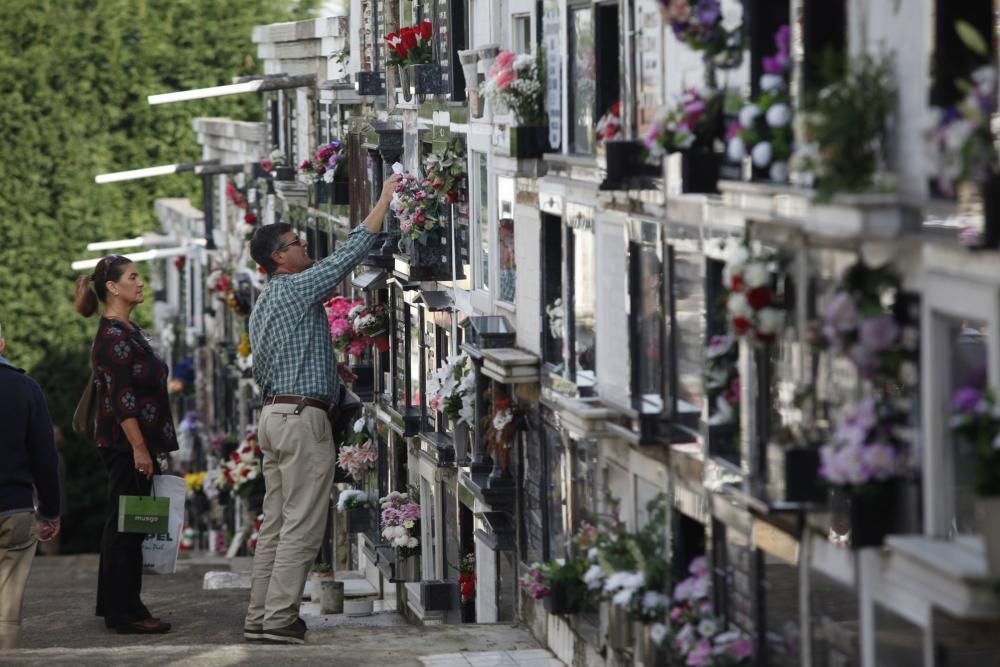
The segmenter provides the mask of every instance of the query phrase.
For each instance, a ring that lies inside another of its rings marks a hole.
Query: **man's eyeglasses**
[[[282,251],[292,246],[296,245],[303,246],[305,243],[303,239],[297,236],[294,240],[284,243],[277,248],[276,252]]]

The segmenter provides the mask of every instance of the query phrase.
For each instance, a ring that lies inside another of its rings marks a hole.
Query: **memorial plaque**
[[[544,0],[543,9],[543,43],[546,59],[546,107],[549,119],[549,142],[553,151],[558,151],[561,145],[561,71],[562,23],[560,9],[558,0]]]

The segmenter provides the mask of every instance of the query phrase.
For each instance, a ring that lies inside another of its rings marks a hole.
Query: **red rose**
[[[731,276],[731,280],[730,289],[733,291],[739,292],[743,291],[744,285],[743,279],[741,274],[734,274]]]
[[[403,44],[408,50],[417,46],[418,44],[416,34],[416,30],[412,28],[404,28],[401,33]]]
[[[182,270],[184,267],[186,259],[184,256],[178,256],[174,261],[175,266],[178,270]]]
[[[258,266],[257,271],[261,274],[265,274],[267,273],[266,269],[262,266]]]
[[[429,20],[424,20],[420,26],[420,32],[421,36],[425,41],[429,40],[432,34],[432,24]]]
[[[400,44],[396,46],[395,51],[399,58],[406,58],[408,52],[408,48],[404,44],[400,43]]]
[[[756,339],[761,342],[767,344],[773,343],[776,339],[776,334],[772,333],[767,333],[767,334],[756,331],[755,334]]]
[[[746,294],[746,298],[750,306],[755,310],[759,310],[767,306],[771,303],[771,290],[767,287],[761,287],[750,290]]]
[[[245,223],[253,225],[257,222],[257,216],[252,212],[247,212],[244,217]]]
[[[743,336],[749,331],[751,324],[749,320],[741,316],[734,316],[731,321],[733,333],[739,336]]]

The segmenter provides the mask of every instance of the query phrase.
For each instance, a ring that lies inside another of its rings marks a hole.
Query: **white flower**
[[[400,162],[395,162],[391,167],[393,174],[401,174],[405,172],[405,168]]]
[[[599,565],[595,564],[590,566],[583,576],[583,580],[589,589],[594,590],[602,588],[605,576],[602,568]]]
[[[758,312],[756,328],[760,332],[766,334],[777,333],[782,326],[784,319],[784,315],[783,311],[772,308],[764,308]]]
[[[901,363],[899,373],[900,379],[905,386],[915,386],[919,378],[918,370],[915,364],[910,361],[905,361]]]
[[[750,262],[744,269],[742,273],[744,283],[748,289],[752,289],[766,285],[770,282],[770,273],[764,263],[760,262]]]
[[[727,157],[732,161],[737,162],[743,159],[746,153],[745,143],[743,139],[738,136],[734,136],[727,144]]]
[[[784,182],[788,180],[789,172],[788,163],[783,161],[777,161],[772,164],[769,171],[769,178],[774,182]]]
[[[529,54],[520,54],[514,58],[512,65],[512,69],[516,71],[521,71],[531,66],[534,63],[535,57]],[[518,81],[524,81],[519,79]]]
[[[727,300],[727,309],[731,315],[748,317],[753,314],[753,310],[743,293],[737,292],[731,292]]]
[[[513,415],[512,410],[506,409],[496,414],[493,419],[492,424],[494,429],[501,432],[507,425],[513,421]]]
[[[773,148],[770,142],[763,141],[756,144],[753,148],[751,152],[752,161],[755,166],[762,168],[769,166],[773,157]]]
[[[650,626],[649,635],[651,640],[657,645],[661,645],[668,634],[668,630],[666,625],[662,623],[655,623]]]
[[[760,113],[760,110],[758,106],[754,104],[748,104],[741,109],[739,113],[739,123],[741,127],[748,128],[752,126],[755,120]]]
[[[628,588],[623,588],[616,593],[612,598],[612,603],[623,607],[627,607],[630,604],[631,600],[635,593],[634,589]]]
[[[363,431],[365,427],[365,418],[361,417],[355,421],[353,427],[353,431],[356,433]]]
[[[769,126],[775,128],[779,128],[787,126],[790,120],[791,114],[789,107],[785,104],[779,103],[770,107],[766,113],[766,120]]]
[[[725,259],[727,268],[738,268],[743,266],[750,259],[750,253],[748,248],[741,243],[732,243],[727,251]]]
[[[767,92],[784,86],[784,80],[780,75],[774,74],[762,74],[760,81],[760,87],[763,92]]]
[[[998,434],[992,441],[992,448],[995,450],[1000,450],[1000,434]]]

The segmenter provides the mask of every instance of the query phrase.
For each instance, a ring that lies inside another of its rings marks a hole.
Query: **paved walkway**
[[[28,584],[20,650],[0,653],[1,665],[176,665],[196,665],[200,667],[312,665],[446,667],[548,667],[561,664],[541,649],[523,626],[509,624],[410,626],[396,612],[380,612],[364,618],[310,615],[311,605],[304,605],[303,614],[310,631],[304,646],[251,645],[242,640],[242,621],[249,593],[246,589],[202,590],[204,572],[225,569],[224,561],[200,561],[183,563],[176,575],[145,577],[143,599],[153,614],[175,625],[170,634],[149,636],[120,635],[104,630],[102,620],[93,615],[97,562],[96,555],[36,558]]]

